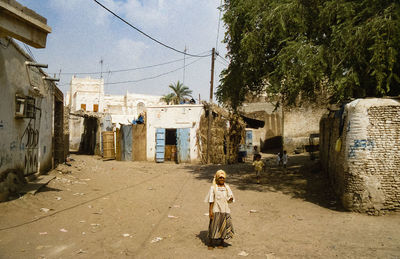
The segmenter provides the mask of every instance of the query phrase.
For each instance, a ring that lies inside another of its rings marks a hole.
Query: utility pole
[[[184,58],[183,73],[183,86],[185,82],[185,65],[186,53],[187,49],[185,44],[184,54]]]
[[[215,48],[213,48],[212,51],[211,69],[211,73],[210,90],[210,103],[214,102],[213,101],[213,89],[214,73],[214,69],[215,53]]]
[[[207,163],[210,163],[210,155],[211,135],[211,131],[212,113],[212,109],[213,95],[213,91],[214,71],[214,66],[215,52],[215,48],[213,48],[212,51],[211,70],[210,90],[210,98],[209,103],[210,101],[210,107],[208,113],[208,120],[207,139]]]

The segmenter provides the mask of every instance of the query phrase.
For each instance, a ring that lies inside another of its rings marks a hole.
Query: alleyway
[[[222,166],[181,165],[165,163],[103,161],[94,156],[75,156],[71,167],[63,166],[59,168],[62,172],[54,170],[49,174],[57,177],[35,195],[26,195],[14,200],[0,204],[0,258],[240,258],[246,255],[251,258],[400,258],[400,213],[377,217],[344,212],[336,204],[328,186],[318,169],[317,163],[302,155],[291,157],[289,167],[284,171],[274,165],[274,158],[267,158],[269,171],[263,175],[261,184],[256,184],[250,163]],[[208,223],[208,206],[203,201],[210,185],[212,176],[219,167],[225,169],[229,175],[226,182],[230,184],[237,201],[231,206],[234,226],[237,234],[224,249],[207,250],[205,243]]]

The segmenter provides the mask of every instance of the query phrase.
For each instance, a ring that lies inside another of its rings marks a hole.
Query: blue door
[[[253,143],[252,138],[253,140],[252,134],[253,136],[252,132],[253,134],[252,130],[246,130],[246,138],[245,142],[246,147],[247,155],[249,155],[253,154]]]
[[[177,129],[177,147],[178,159],[178,163],[190,162],[190,128],[180,128],[182,129]]]
[[[156,149],[155,147],[156,155],[156,162],[164,162],[165,150],[165,129],[161,128],[157,128],[156,131]]]

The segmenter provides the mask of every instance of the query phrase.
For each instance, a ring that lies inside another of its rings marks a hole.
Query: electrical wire
[[[162,63],[156,64],[142,67],[130,68],[126,69],[112,70],[105,71],[102,73],[115,73],[132,71],[150,68],[161,66],[177,62],[184,60],[185,59],[178,59],[176,60],[169,61]],[[96,74],[100,74],[103,72],[64,72],[58,74],[65,75],[75,75]],[[188,58],[192,58],[194,57],[190,57]]]
[[[221,13],[222,9],[221,8],[222,4],[222,0],[220,1],[219,10],[218,25],[217,33],[216,42],[216,46],[215,48],[218,53],[218,45],[219,33],[220,29]]]
[[[24,42],[23,44],[28,53],[32,58],[35,62],[37,62],[32,52],[29,47],[30,46],[27,46]]]
[[[222,60],[228,64],[228,66],[230,62],[221,56],[217,53],[217,55],[216,53],[217,57],[221,58],[221,60]]]
[[[217,62],[226,67],[228,67],[228,64],[225,63],[220,61],[221,60],[216,59]]]
[[[211,55],[212,54],[204,55],[197,55],[186,53],[163,43],[163,42],[160,41],[147,34],[141,30],[131,24],[105,6],[96,0],[93,1],[95,2],[103,8],[112,14],[123,22],[129,26],[142,34],[150,39],[163,46],[179,53],[194,57],[207,57]]]
[[[202,59],[199,58],[192,62],[184,66],[167,72],[154,76],[144,78],[136,80],[122,81],[118,82],[104,83],[104,85],[120,84],[127,83],[134,83],[143,81],[148,80],[154,79],[168,74],[178,71],[193,64],[197,62]]]

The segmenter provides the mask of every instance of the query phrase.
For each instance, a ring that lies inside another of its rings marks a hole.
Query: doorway
[[[165,135],[166,133],[165,140],[165,153],[164,157],[165,161],[172,161],[177,162],[177,129],[166,129]]]

